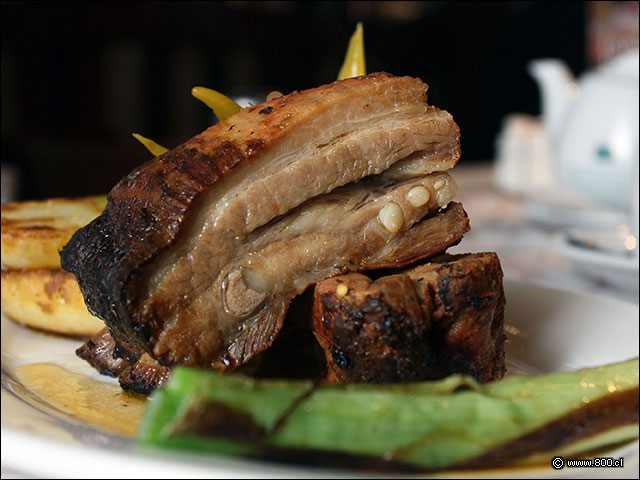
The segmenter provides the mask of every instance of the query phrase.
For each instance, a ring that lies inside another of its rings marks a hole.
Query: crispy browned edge
[[[119,376],[123,371],[131,365],[130,361],[123,357],[115,355],[116,344],[111,335],[108,328],[104,328],[97,334],[88,340],[80,347],[75,352],[78,357],[84,360],[97,370],[100,374],[115,377]]]
[[[300,103],[308,95],[317,95],[340,81],[310,90],[297,92],[245,109],[230,120],[212,126],[206,132],[191,139],[163,155],[140,166],[119,182],[108,195],[108,204],[102,215],[74,234],[61,253],[62,268],[75,274],[90,312],[105,321],[121,347],[126,343],[139,354],[150,349],[160,328],[151,318],[144,324],[135,319],[136,280],[142,269],[161,251],[175,242],[184,223],[195,209],[194,205],[203,193],[231,172],[268,150],[282,132],[279,120],[286,115],[288,104]],[[228,141],[224,135],[233,128],[237,116],[256,117],[255,111],[266,119],[256,127],[256,136],[244,136],[244,143]],[[382,82],[393,76],[383,72],[341,81],[346,86],[360,82]],[[202,153],[204,144],[210,153]]]
[[[171,371],[169,368],[162,366],[147,354],[143,354],[138,361],[121,373],[118,379],[121,387],[125,390],[139,393],[148,394],[157,388],[161,387],[169,378]]]

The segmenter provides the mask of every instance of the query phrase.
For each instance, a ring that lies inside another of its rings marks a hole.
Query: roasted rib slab
[[[444,255],[425,264],[395,275],[384,276],[374,281],[362,274],[349,274],[322,281],[315,286],[313,331],[326,356],[329,382],[337,383],[390,383],[438,379],[456,373],[473,375],[480,382],[502,378],[505,372],[503,320],[505,303],[500,263],[495,253],[479,253],[454,256]]]
[[[104,214],[74,235],[61,254],[63,268],[75,274],[91,312],[105,320],[120,349],[130,349],[136,358],[146,353],[164,365],[194,365],[223,371],[236,368],[274,343],[291,299],[309,285],[330,276],[346,272],[400,266],[437,254],[458,241],[470,226],[462,206],[452,202],[457,187],[446,171],[459,159],[459,129],[449,114],[427,104],[426,85],[418,79],[375,73],[288,95],[246,109],[130,173],[110,193]],[[418,187],[426,201],[417,205],[410,200],[409,191]],[[379,220],[379,212],[390,204],[392,213]]]

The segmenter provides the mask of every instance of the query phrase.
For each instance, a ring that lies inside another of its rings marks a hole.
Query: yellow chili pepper
[[[366,75],[365,54],[364,50],[363,29],[362,23],[358,22],[356,29],[350,39],[344,62],[339,72],[338,80],[359,76]]]
[[[224,121],[241,110],[243,108],[230,98],[214,90],[203,87],[193,87],[191,91],[192,95],[203,102],[214,111],[214,113],[220,122]]]
[[[132,133],[132,136],[138,140],[143,145],[156,157],[166,153],[168,149],[158,144],[154,141],[136,133]]]

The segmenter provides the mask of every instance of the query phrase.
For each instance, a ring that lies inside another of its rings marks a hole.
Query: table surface
[[[459,165],[449,172],[460,186],[455,200],[462,202],[470,218],[471,231],[466,234],[460,244],[448,250],[451,253],[495,251],[500,259],[505,277],[561,289],[604,296],[638,304],[638,290],[620,288],[608,283],[603,279],[585,275],[572,260],[564,255],[558,247],[563,232],[560,228],[542,224],[531,219],[525,209],[526,197],[501,191],[495,184],[493,166],[490,162],[472,165]]]

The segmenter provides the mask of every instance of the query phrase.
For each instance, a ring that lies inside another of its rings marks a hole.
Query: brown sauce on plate
[[[45,404],[56,409],[72,418],[99,428],[108,432],[128,437],[135,437],[146,403],[146,396],[123,391],[119,385],[101,382],[83,374],[77,373],[52,363],[37,363],[20,366],[15,371],[16,380]]]

